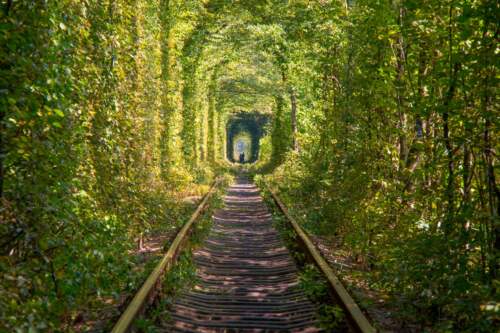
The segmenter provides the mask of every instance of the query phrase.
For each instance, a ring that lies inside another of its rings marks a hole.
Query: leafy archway
[[[260,140],[265,133],[265,126],[268,121],[269,116],[258,113],[253,113],[242,112],[231,115],[227,123],[226,129],[227,145],[227,159],[232,162],[238,162],[236,151],[234,150],[236,142],[239,138],[248,138],[244,141],[249,144],[249,155],[246,155],[245,162],[253,163],[258,160],[260,145]]]

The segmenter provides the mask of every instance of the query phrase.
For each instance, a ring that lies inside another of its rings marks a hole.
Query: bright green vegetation
[[[173,230],[187,218],[193,207],[181,199],[203,193],[214,176],[227,168],[227,124],[240,112],[268,117],[260,142],[259,158],[254,168],[268,173],[267,179],[280,189],[282,197],[310,232],[337,239],[361,263],[372,286],[392,297],[402,315],[436,331],[488,332],[499,319],[500,179],[499,171],[498,44],[499,3],[492,0],[185,0],[159,0],[49,1],[3,0],[0,7],[0,331],[72,331],[82,313],[136,288],[142,274],[134,275],[134,249],[139,238],[156,230]]]
[[[332,299],[328,292],[328,285],[326,280],[314,265],[307,265],[300,274],[299,286],[312,301],[318,304],[318,312],[320,327],[330,332],[345,332],[349,330],[346,324],[344,311],[337,304],[332,304]]]

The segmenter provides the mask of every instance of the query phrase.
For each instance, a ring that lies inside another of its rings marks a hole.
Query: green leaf
[[[53,110],[56,114],[57,115],[60,117],[64,117],[65,116],[63,111],[62,111],[59,109],[53,109]]]

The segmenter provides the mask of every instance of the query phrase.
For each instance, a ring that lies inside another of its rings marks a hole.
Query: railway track
[[[165,329],[170,332],[320,332],[316,308],[298,286],[298,270],[289,252],[272,224],[272,216],[265,204],[256,186],[244,178],[239,178],[236,184],[229,187],[224,198],[224,207],[213,214],[213,225],[210,233],[202,247],[194,251],[194,260],[197,267],[197,281],[194,287],[180,295],[174,302],[171,311],[171,324]],[[162,267],[157,267],[136,296],[113,329],[115,333],[127,332],[131,329],[134,318],[140,314],[154,295],[154,290],[160,283],[162,272],[168,270],[188,236],[190,226],[207,204],[208,198],[216,186],[214,185],[187,225],[181,231],[164,259]],[[331,271],[325,270],[316,250],[308,248],[307,237],[289,214],[277,196],[272,192],[278,206],[288,218],[303,244],[304,249],[325,275],[337,300],[343,307],[354,331],[365,332],[375,332],[355,303],[338,281]]]
[[[172,332],[226,332],[224,330],[252,332],[258,330],[266,331],[281,330],[292,332],[319,332],[316,317],[316,308],[298,288],[298,272],[291,256],[272,225],[272,217],[262,199],[256,186],[244,180],[240,180],[237,184],[230,186],[224,199],[225,207],[214,214],[212,231],[202,248],[194,252],[194,258],[198,268],[198,282],[194,288],[177,299],[174,304],[172,311],[173,324],[171,328]]]

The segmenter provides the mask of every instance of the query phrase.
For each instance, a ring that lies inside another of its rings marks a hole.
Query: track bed
[[[298,272],[293,259],[281,240],[279,235],[272,225],[272,217],[259,193],[257,187],[244,178],[239,178],[237,183],[229,187],[227,194],[224,198],[224,208],[214,213],[212,231],[201,248],[193,253],[197,267],[198,282],[193,288],[180,296],[173,305],[171,314],[173,321],[170,330],[174,332],[273,332],[277,331],[300,332],[319,332],[315,307],[298,287]]]

